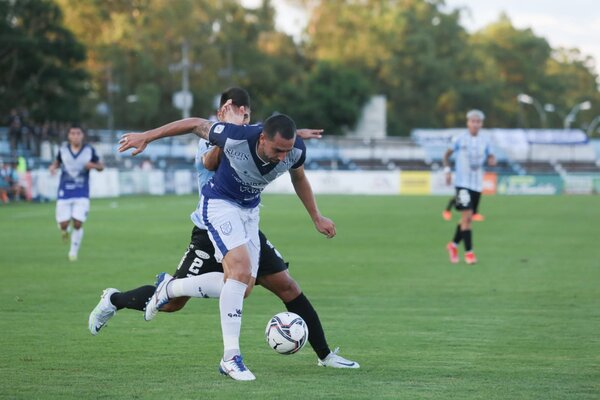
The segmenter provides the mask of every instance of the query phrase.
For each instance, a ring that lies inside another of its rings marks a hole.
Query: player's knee
[[[73,220],[73,226],[75,229],[79,229],[81,228],[83,223],[81,221],[77,220]]]
[[[288,302],[296,298],[302,292],[297,282],[290,277],[288,279],[282,282],[278,285],[274,287],[275,294],[284,302]]]

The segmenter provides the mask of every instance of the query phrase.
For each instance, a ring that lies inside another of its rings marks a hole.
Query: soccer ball
[[[307,341],[309,332],[305,322],[299,315],[289,312],[281,312],[272,317],[267,324],[265,334],[266,339],[269,346],[278,353],[286,355],[293,354],[301,350]]]

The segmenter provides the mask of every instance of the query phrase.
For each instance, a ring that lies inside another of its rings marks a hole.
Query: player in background
[[[451,185],[452,177],[450,166],[450,158],[454,153],[455,159],[455,174],[454,179],[456,206],[457,210],[461,211],[461,219],[456,228],[453,240],[446,246],[452,263],[457,263],[459,259],[458,252],[458,245],[463,239],[465,251],[464,259],[467,264],[473,264],[477,262],[472,243],[472,219],[474,210],[477,210],[483,187],[483,167],[486,162],[490,166],[496,166],[496,160],[490,146],[489,139],[479,135],[485,116],[482,111],[473,109],[466,114],[468,131],[455,138],[451,147],[446,151],[443,161],[447,184]]]
[[[451,212],[452,208],[456,207],[456,199],[453,195],[449,200],[445,209],[442,214],[443,219],[447,221],[450,221],[452,217],[452,213]],[[485,218],[482,214],[478,213],[478,211],[476,207],[473,211],[473,213],[472,220],[476,222],[481,222],[485,220]]]
[[[70,247],[68,255],[69,261],[76,261],[84,233],[83,225],[86,220],[90,205],[89,194],[89,180],[90,170],[102,171],[104,167],[93,147],[84,143],[84,132],[81,127],[73,125],[68,129],[67,142],[60,147],[56,158],[48,169],[53,176],[60,167],[61,173],[56,206],[56,220],[61,231],[62,238],[66,242],[69,237],[69,228],[72,220]]]
[[[259,231],[261,247],[257,282],[280,298],[288,310],[301,316],[306,322],[310,330],[309,341],[319,359],[317,365],[336,368],[360,368],[358,363],[344,359],[329,349],[318,314],[293,278],[289,274],[287,264],[263,234]],[[219,297],[223,282],[223,267],[214,259],[214,248],[205,229],[194,226],[191,242],[174,276],[178,278],[193,277],[187,280],[179,279],[172,281],[171,285],[166,286],[170,300],[159,311],[173,312],[181,309],[190,297]],[[147,299],[155,293],[155,286],[147,285],[129,291],[121,292],[112,288],[105,290],[99,303],[89,316],[89,328],[94,336],[119,309],[128,308],[143,311]],[[206,162],[212,170],[217,166],[220,154],[218,147],[211,146],[208,141],[200,138],[196,160],[200,190],[214,173],[205,167]],[[225,103],[231,99],[232,106],[244,113],[244,125],[250,121],[250,101],[246,91],[239,88],[232,88],[222,93],[218,114],[219,120],[225,120]],[[303,139],[320,137],[321,130],[297,130]],[[136,147],[134,138],[131,138],[132,147]]]

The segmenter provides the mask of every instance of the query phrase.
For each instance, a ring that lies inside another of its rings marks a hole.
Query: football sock
[[[205,274],[172,280],[167,286],[167,294],[169,298],[181,297],[185,296],[189,297],[204,298],[219,298],[224,284],[223,278],[225,274],[218,272],[205,273]]]
[[[460,224],[458,224],[456,228],[455,234],[453,239],[453,243],[458,244],[459,244],[461,240],[464,237],[462,236],[463,232],[461,229]]]
[[[227,279],[223,286],[219,302],[222,332],[223,337],[224,351],[223,359],[228,360],[240,354],[239,340],[241,328],[244,296],[247,286],[246,284],[233,279]]]
[[[113,305],[119,310],[125,308],[143,311],[149,298],[154,294],[156,287],[152,285],[147,285],[125,292],[118,292],[111,295],[110,300]]]
[[[468,251],[472,251],[472,231],[470,230],[464,230],[466,231],[462,231],[462,236],[464,239],[464,243],[465,251],[470,252]]]
[[[79,228],[81,229],[74,229],[71,233],[71,239],[70,254],[77,254],[83,237],[84,231],[83,227]]]
[[[446,211],[451,211],[452,207],[453,208],[455,204],[455,198],[452,198],[448,203],[446,209]]]
[[[316,311],[310,302],[302,292],[299,296],[289,302],[285,303],[286,309],[289,311],[299,315],[306,323],[309,333],[309,342],[317,355],[322,361],[331,351],[328,346],[320,320]]]

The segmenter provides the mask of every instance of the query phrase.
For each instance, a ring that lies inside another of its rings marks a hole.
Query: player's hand
[[[332,238],[336,235],[336,231],[334,222],[330,219],[326,217],[322,216],[319,216],[317,220],[315,222],[315,226],[318,231],[323,234],[328,238]]]
[[[52,176],[56,175],[57,167],[55,164],[51,164],[49,168],[49,171]]]
[[[118,150],[120,153],[132,148],[136,149],[131,153],[133,157],[134,156],[144,151],[148,143],[147,142],[144,133],[125,133],[119,141],[119,146]]]
[[[446,185],[450,186],[451,184],[452,179],[452,175],[451,172],[447,172],[446,174],[445,172],[445,177]]]
[[[320,139],[322,136],[323,129],[297,129],[297,135],[303,139],[303,140],[312,139]]]

